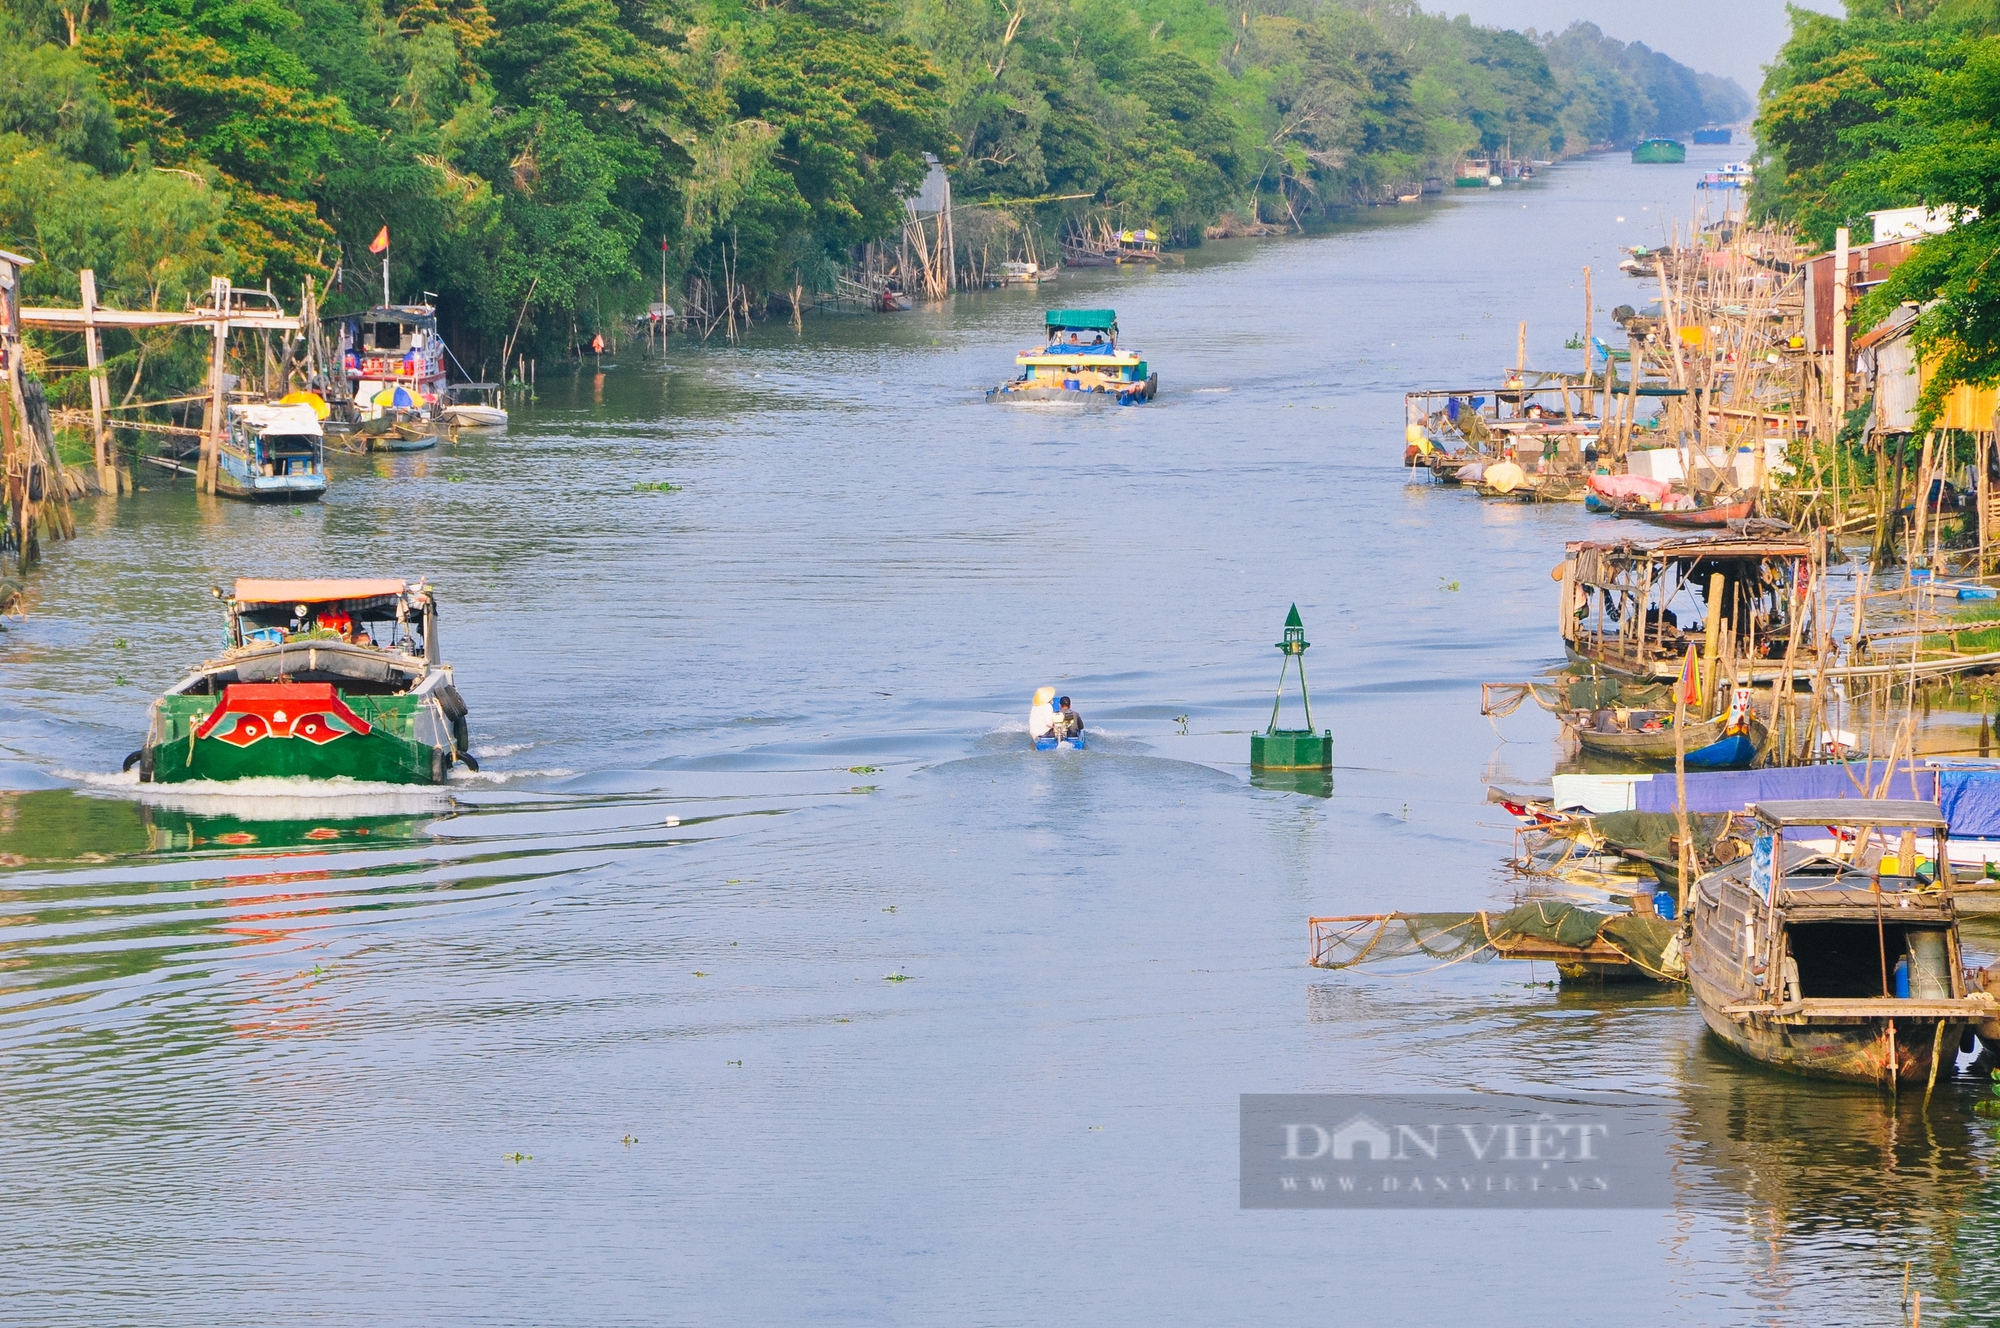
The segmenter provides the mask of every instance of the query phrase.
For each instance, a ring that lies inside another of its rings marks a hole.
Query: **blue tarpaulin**
[[[1887,764],[1879,761],[1742,771],[1690,773],[1685,777],[1689,812],[1737,812],[1754,803],[1783,800],[1864,797],[1872,795],[1886,774]],[[1899,763],[1886,794],[1887,798],[1936,801],[1938,773],[1921,767],[1912,772],[1905,763]],[[1634,785],[1634,810],[1672,813],[1675,809],[1676,779],[1664,773]],[[1993,775],[1990,784],[1971,796],[1991,798],[1991,812],[1981,811],[1982,822],[1990,815],[1995,830],[1961,829],[1949,806],[1945,807],[1953,835],[2000,834],[2000,775]]]
[[[2000,837],[2000,771],[1947,770],[1938,772],[1940,806],[1950,823],[1950,834],[1956,838],[1979,837]]]

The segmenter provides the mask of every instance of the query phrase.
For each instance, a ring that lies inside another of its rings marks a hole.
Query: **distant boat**
[[[1695,130],[1693,134],[1693,142],[1698,145],[1728,145],[1732,143],[1732,130],[1726,127],[1709,126]]]
[[[1643,140],[1632,149],[1631,160],[1636,164],[1680,164],[1686,160],[1686,146],[1677,140],[1663,137],[1652,137]]]

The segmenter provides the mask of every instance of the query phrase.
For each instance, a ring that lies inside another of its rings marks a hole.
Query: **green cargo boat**
[[[460,761],[475,771],[478,765],[468,752],[467,709],[439,652],[436,605],[429,587],[394,579],[266,580],[243,578],[226,599],[228,649],[220,658],[205,662],[153,703],[146,745],[126,759],[126,769],[138,764],[141,782],[224,781],[263,776],[334,779],[401,784],[438,784]]]
[[[1663,137],[1652,137],[1641,141],[1632,149],[1631,160],[1636,164],[1679,164],[1684,162],[1686,157],[1686,146],[1677,140]]]

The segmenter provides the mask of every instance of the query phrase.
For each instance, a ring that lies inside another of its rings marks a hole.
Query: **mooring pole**
[[[115,497],[120,490],[109,456],[109,440],[105,420],[108,403],[108,392],[102,369],[101,341],[95,325],[97,298],[94,270],[86,268],[79,272],[85,333],[85,345],[92,416],[92,432],[100,492]]]
[[[222,440],[227,423],[223,383],[226,367],[231,282],[227,277],[213,277],[211,283],[211,297],[215,307],[214,334],[210,378],[209,427],[205,430],[197,478],[197,489],[211,495],[217,491],[217,473]]]

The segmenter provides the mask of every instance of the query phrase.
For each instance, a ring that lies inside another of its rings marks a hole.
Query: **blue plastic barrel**
[[[1670,921],[1675,919],[1677,903],[1675,895],[1671,892],[1665,890],[1661,890],[1656,892],[1653,898],[1656,912],[1662,918]]]
[[[1894,995],[1900,999],[1908,999],[1911,993],[1908,956],[1898,959],[1893,972]]]

